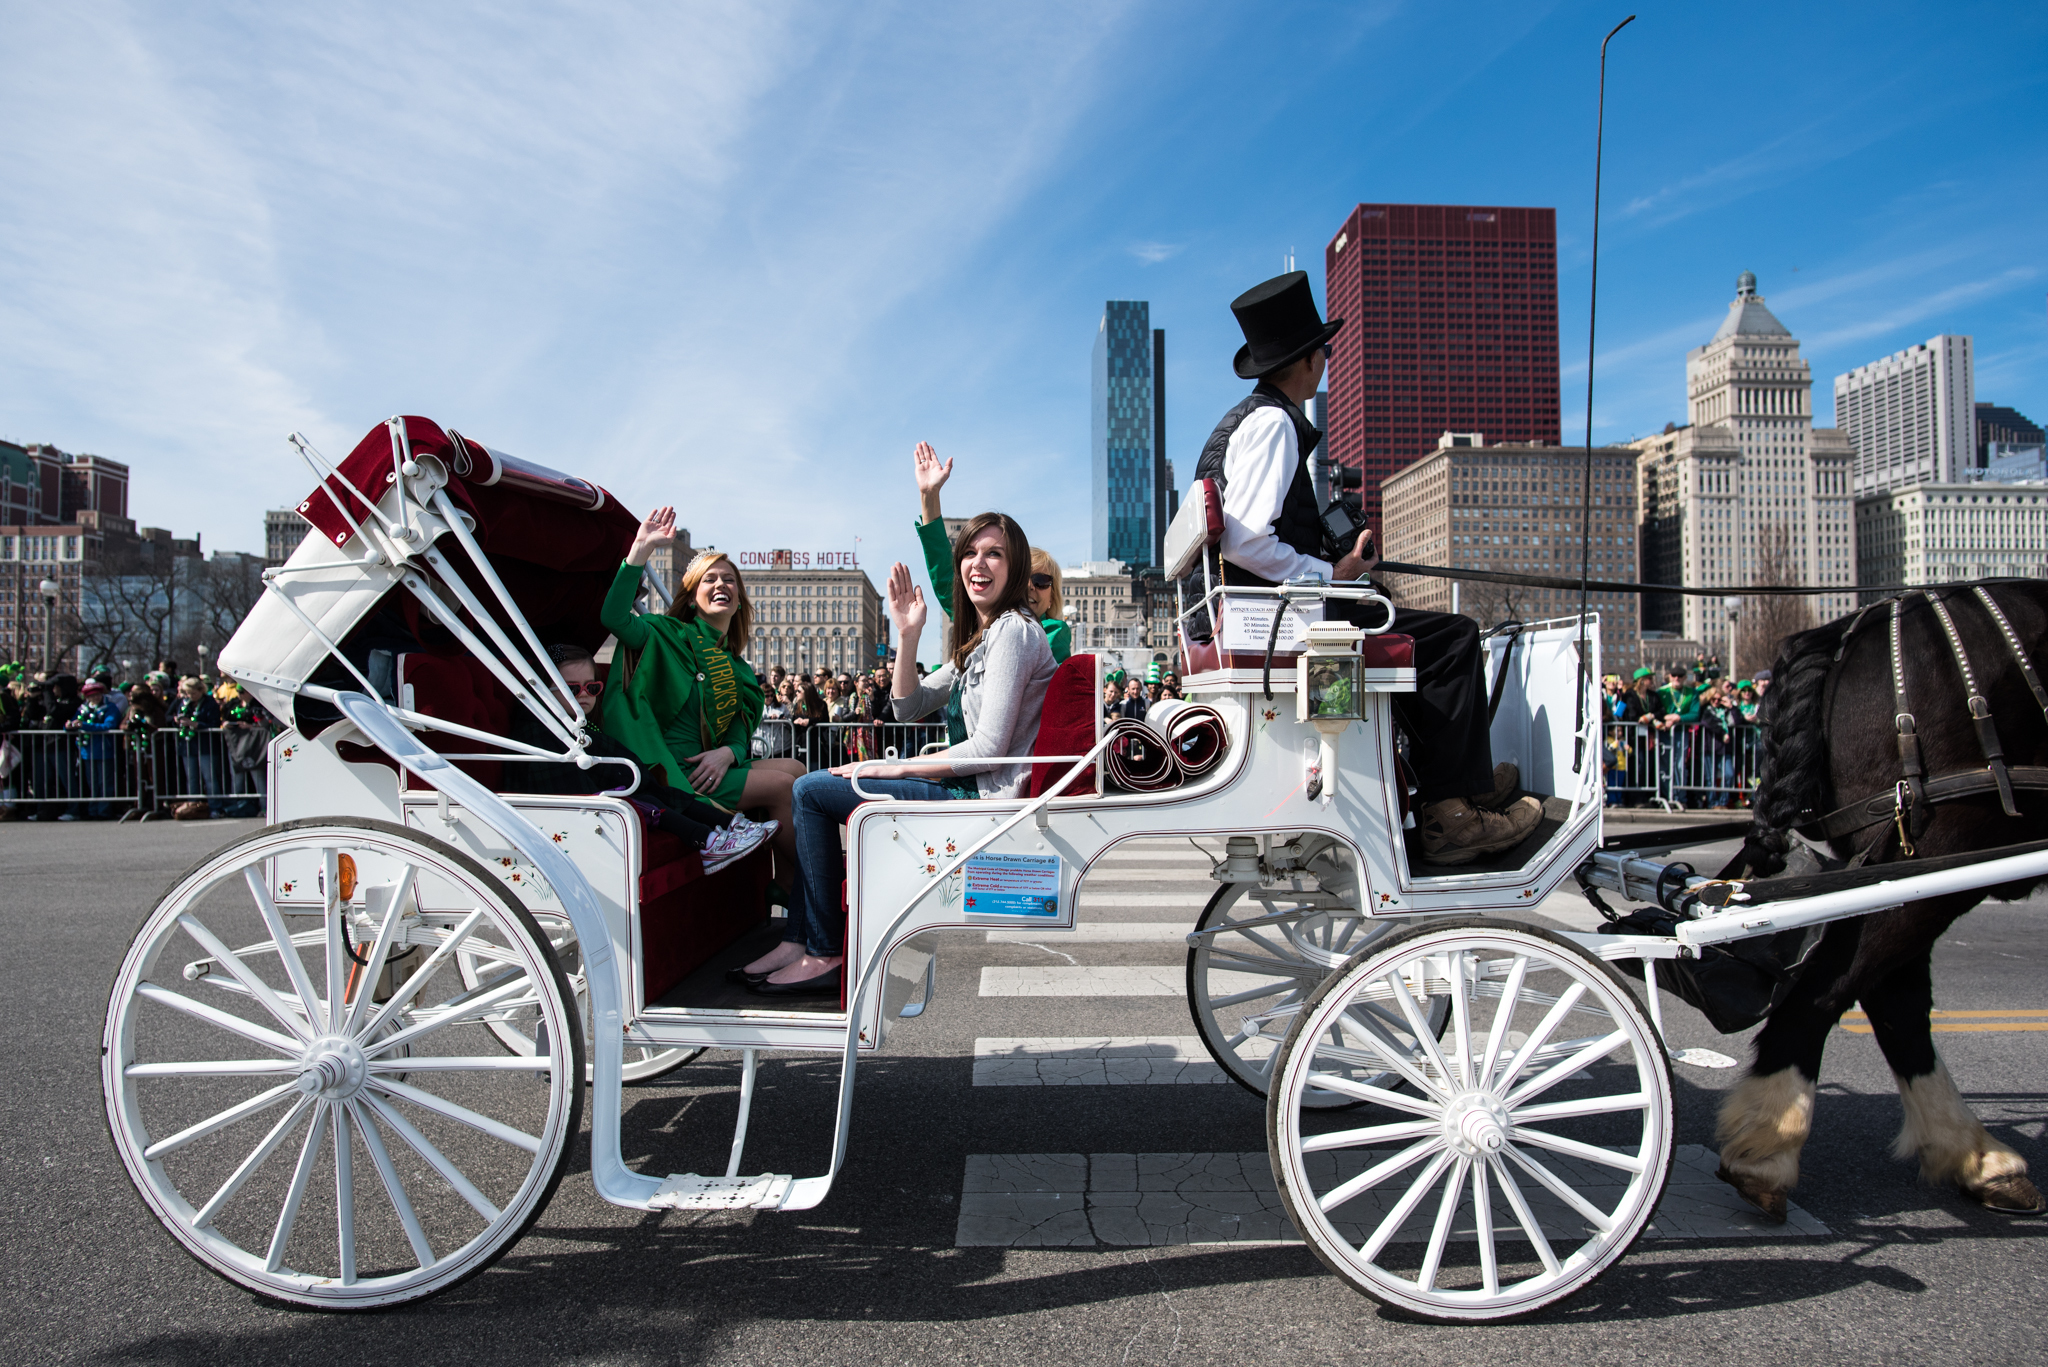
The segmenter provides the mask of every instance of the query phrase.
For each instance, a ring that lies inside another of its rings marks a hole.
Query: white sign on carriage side
[[[1061,882],[1061,861],[1058,856],[1015,853],[983,853],[967,860],[964,866],[964,909],[970,916],[1015,916],[1056,917],[1059,913]]]

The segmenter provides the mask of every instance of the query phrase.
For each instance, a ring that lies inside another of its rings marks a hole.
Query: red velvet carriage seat
[[[655,1001],[724,948],[765,919],[769,861],[765,848],[708,876],[698,854],[670,832],[645,829],[637,893],[646,1001]],[[432,655],[412,652],[398,658],[399,705],[417,712],[494,734],[505,734],[516,700],[483,663],[466,654]],[[494,790],[501,789],[503,766],[499,761],[459,761],[460,766]],[[439,750],[462,752],[489,748],[455,735],[429,732],[424,737]]]

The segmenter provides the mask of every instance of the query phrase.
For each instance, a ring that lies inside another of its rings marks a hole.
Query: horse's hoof
[[[1734,1187],[1743,1200],[1760,1212],[1770,1223],[1781,1224],[1787,1221],[1789,1201],[1784,1192],[1767,1188],[1756,1182],[1722,1166],[1717,1168],[1716,1177]]]
[[[1973,1189],[1966,1189],[1966,1194],[1992,1212],[2018,1216],[2037,1216],[2048,1212],[2048,1201],[2026,1176],[2016,1174],[1992,1179]]]

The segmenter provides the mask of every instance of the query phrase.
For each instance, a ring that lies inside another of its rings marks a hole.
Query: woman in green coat
[[[602,607],[601,622],[616,636],[621,652],[600,714],[600,728],[651,766],[665,771],[665,783],[731,811],[764,807],[779,825],[773,842],[786,868],[794,864],[791,788],[805,770],[793,760],[752,759],[751,744],[763,710],[763,688],[743,654],[751,632],[751,607],[739,574],[729,558],[715,551],[699,555],[686,569],[666,616],[635,612],[646,562],[653,551],[675,541],[675,512],[663,506],[644,519]]]
[[[953,603],[952,547],[944,529],[939,492],[952,473],[953,461],[940,462],[930,444],[920,442],[914,452],[915,474],[920,496],[921,519],[916,528],[937,603],[943,606]],[[1047,552],[1032,546],[1029,597],[1030,610],[1046,634],[1055,662],[1065,662],[1071,651],[1071,629],[1064,618],[1058,564]]]

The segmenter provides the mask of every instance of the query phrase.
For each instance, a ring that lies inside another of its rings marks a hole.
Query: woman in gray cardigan
[[[927,606],[906,565],[893,566],[888,583],[889,608],[899,641],[891,689],[895,718],[908,721],[943,709],[950,743],[945,751],[921,759],[864,767],[859,780],[867,791],[910,800],[1017,797],[1025,791],[1030,764],[994,762],[1003,758],[1029,755],[1037,737],[1045,691],[1057,667],[1045,634],[1029,610],[1030,546],[1020,526],[1005,514],[983,513],[970,521],[953,546],[954,623],[976,623],[976,630],[958,643],[946,665],[921,682],[916,673],[918,639],[927,620]],[[845,922],[840,896],[845,864],[838,829],[864,799],[852,786],[850,766],[807,774],[794,785],[794,823],[803,906],[791,906],[784,944],[733,975],[762,995],[823,995],[841,992]]]

